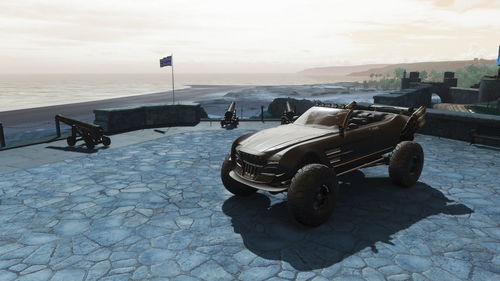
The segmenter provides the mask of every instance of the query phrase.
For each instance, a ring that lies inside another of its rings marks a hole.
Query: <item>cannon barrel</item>
[[[235,110],[235,102],[233,101],[228,107],[226,111],[229,112],[234,112]]]
[[[289,102],[290,101],[286,101],[286,111],[284,112],[293,112],[293,110]]]
[[[231,102],[226,111],[224,115],[224,119],[221,120],[221,127],[223,127],[223,128],[229,125],[234,125],[235,128],[238,124],[238,118],[236,114],[236,112],[235,101]]]
[[[64,123],[70,126],[72,126],[74,125],[81,128],[84,128],[90,131],[101,132],[103,129],[102,130],[101,126],[88,123],[72,119],[58,114],[58,115],[55,116],[56,121],[59,121]]]

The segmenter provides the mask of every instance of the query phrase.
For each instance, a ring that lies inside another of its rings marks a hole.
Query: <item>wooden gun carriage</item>
[[[80,121],[59,115],[56,115],[55,118],[56,123],[57,135],[60,136],[60,122],[62,122],[70,126],[71,126],[71,135],[67,139],[67,144],[70,146],[74,146],[77,141],[83,140],[85,144],[88,149],[93,149],[96,145],[101,143],[106,146],[109,146],[111,143],[111,139],[104,135],[104,131],[101,126],[96,125]]]
[[[230,126],[234,127],[235,128],[238,126],[239,122],[236,112],[235,102],[231,102],[231,103],[227,109],[224,116],[220,123],[222,128],[224,128]]]

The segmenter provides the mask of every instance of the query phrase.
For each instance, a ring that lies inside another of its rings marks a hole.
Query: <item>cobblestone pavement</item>
[[[499,183],[500,151],[469,146],[462,142],[425,136],[416,137],[425,148],[426,162],[420,182],[411,189],[401,189],[390,184],[386,166],[369,168],[342,178],[341,193],[335,214],[328,222],[318,228],[307,228],[295,223],[287,212],[284,194],[273,196],[260,192],[249,198],[234,198],[223,187],[219,178],[220,165],[233,140],[245,131],[212,130],[177,134],[135,145],[102,151],[97,153],[2,175],[0,179],[0,280],[156,280],[291,280],[500,280],[500,208]]]

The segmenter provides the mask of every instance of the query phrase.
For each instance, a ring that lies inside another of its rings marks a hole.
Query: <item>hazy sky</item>
[[[119,72],[138,73],[161,73],[158,59],[173,52],[175,71],[183,72],[293,72],[310,67],[375,63],[389,63],[440,60],[471,59],[475,57],[496,58],[500,41],[500,0],[368,0],[364,1],[348,0],[254,0],[250,1],[228,0],[154,0],[131,1],[127,0],[42,0],[1,0],[0,5],[0,73],[115,73]]]

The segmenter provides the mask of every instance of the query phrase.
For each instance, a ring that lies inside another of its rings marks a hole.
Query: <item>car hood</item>
[[[268,152],[274,150],[282,149],[301,142],[324,136],[326,135],[338,133],[338,130],[330,130],[292,124],[283,125],[273,128],[262,130],[257,132],[240,142],[240,143],[245,151],[257,153]]]

